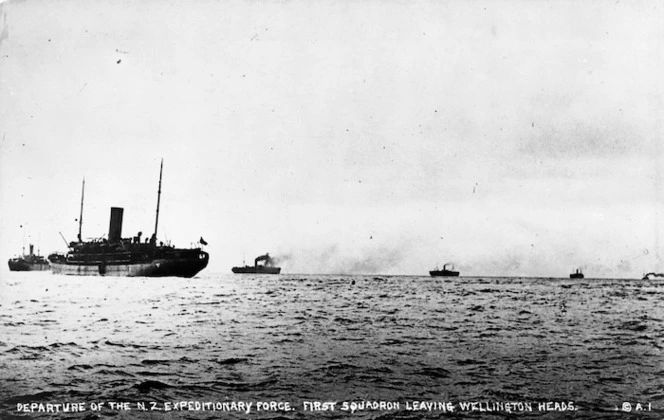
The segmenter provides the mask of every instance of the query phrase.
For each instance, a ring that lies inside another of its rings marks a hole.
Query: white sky
[[[644,272],[664,270],[663,124],[664,108],[664,3],[657,1],[280,1],[29,1],[2,3],[0,11],[0,256],[6,259],[20,252],[23,241],[36,243],[44,254],[66,250],[58,231],[71,241],[76,237],[82,177],[87,178],[83,237],[107,235],[110,206],[125,207],[123,235],[152,234],[160,158],[165,158],[159,237],[185,247],[204,236],[211,256],[210,271],[225,271],[264,252],[283,257],[284,272],[425,274],[437,264],[454,262],[464,275],[562,276],[581,266],[589,277],[640,277]]]

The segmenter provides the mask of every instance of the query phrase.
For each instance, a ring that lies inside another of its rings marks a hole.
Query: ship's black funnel
[[[29,255],[33,256],[31,255],[33,255],[34,246],[35,245],[31,244],[29,246]]]
[[[123,208],[112,207],[111,210],[109,230],[108,239],[109,242],[117,242],[121,240],[122,230],[123,212]]]

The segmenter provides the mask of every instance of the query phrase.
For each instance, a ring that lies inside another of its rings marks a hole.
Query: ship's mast
[[[152,239],[153,239],[154,243],[156,243],[158,223],[159,213],[160,201],[161,189],[162,179],[163,163],[163,159],[162,157],[160,168],[160,172],[158,188],[158,198],[157,202],[156,215],[154,233]]]
[[[80,213],[79,220],[79,224],[78,241],[82,243],[82,230],[83,212],[84,196],[85,178],[83,178],[82,187],[81,200]]]

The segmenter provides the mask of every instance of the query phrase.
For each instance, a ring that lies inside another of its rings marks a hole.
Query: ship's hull
[[[279,267],[268,267],[258,266],[256,267],[247,266],[243,267],[233,267],[231,272],[238,274],[280,274],[281,268]]]
[[[32,263],[22,260],[9,260],[8,263],[10,271],[44,271],[49,270],[49,263]]]
[[[584,275],[582,274],[570,274],[570,279],[583,279],[584,277]]]
[[[444,270],[434,270],[429,272],[432,277],[458,277],[460,273],[458,271]]]
[[[170,276],[191,278],[207,266],[209,259],[208,254],[204,252],[196,252],[194,257],[157,259],[141,262],[82,262],[68,261],[50,262],[53,274],[91,276],[143,277],[165,277]]]

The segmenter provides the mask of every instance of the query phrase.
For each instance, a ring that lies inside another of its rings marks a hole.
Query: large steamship
[[[85,181],[83,182],[79,223],[78,241],[68,243],[69,250],[66,255],[54,254],[48,257],[54,274],[76,275],[139,276],[158,277],[165,276],[192,277],[207,266],[209,259],[208,253],[199,248],[177,248],[157,241],[157,233],[163,164],[163,159],[160,169],[156,216],[154,234],[148,239],[143,240],[141,231],[134,238],[122,238],[123,209],[118,207],[111,208],[108,238],[89,241],[83,241],[81,236],[82,228]]]

